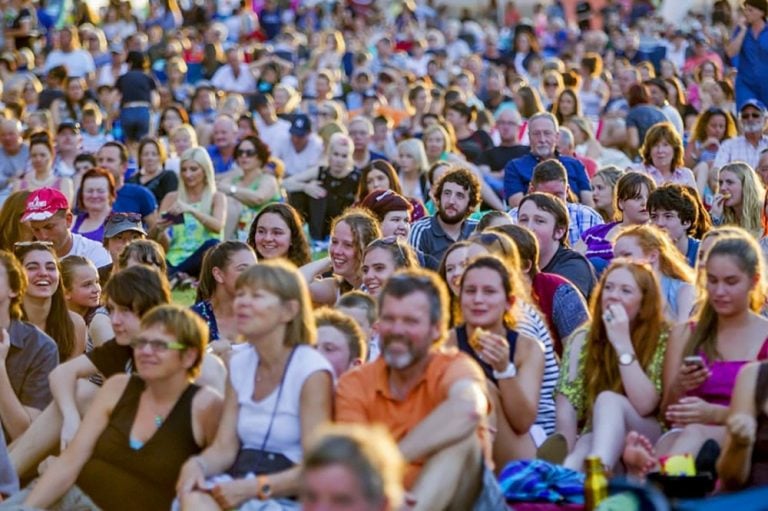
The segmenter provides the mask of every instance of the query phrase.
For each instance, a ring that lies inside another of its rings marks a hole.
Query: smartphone
[[[683,359],[684,365],[690,365],[698,367],[696,368],[701,368],[705,367],[705,363],[702,357],[697,355],[692,356],[688,356]]]
[[[184,214],[180,214],[176,215],[166,212],[161,215],[161,218],[166,221],[172,224],[182,224],[184,220],[183,215]]]

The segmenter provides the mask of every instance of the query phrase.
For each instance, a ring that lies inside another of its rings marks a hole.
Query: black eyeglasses
[[[131,212],[121,212],[117,213],[113,213],[108,217],[107,222],[118,223],[126,221],[133,222],[139,222],[142,220],[142,216],[140,214]]]
[[[186,344],[175,342],[168,342],[164,340],[154,339],[149,339],[138,337],[131,340],[130,345],[133,350],[142,350],[149,346],[152,351],[158,353],[165,352],[169,350],[179,351],[189,348]]]
[[[254,149],[241,149],[236,152],[236,156],[238,157],[243,156],[252,157],[257,155],[257,151]]]

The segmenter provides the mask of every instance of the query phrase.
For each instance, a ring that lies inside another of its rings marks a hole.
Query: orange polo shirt
[[[369,364],[357,368],[344,374],[340,379],[336,390],[335,409],[335,419],[340,422],[371,424],[375,423],[385,425],[397,443],[446,399],[453,384],[461,379],[473,379],[485,390],[485,378],[479,366],[466,354],[453,350],[448,353],[433,351],[431,357],[421,378],[404,400],[399,400],[392,396],[388,380],[388,369],[382,357]],[[407,466],[404,484],[407,489],[411,488],[418,477],[425,460],[416,460]]]

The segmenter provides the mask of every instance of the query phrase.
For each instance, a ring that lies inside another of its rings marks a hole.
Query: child
[[[103,117],[101,111],[95,107],[89,106],[84,109],[82,115],[82,148],[84,152],[95,153],[99,150],[104,143],[113,140],[113,137],[102,130]]]
[[[377,333],[375,325],[377,320],[377,307],[374,299],[368,294],[359,290],[356,290],[343,294],[336,303],[336,309],[354,319],[362,330],[367,340],[368,352],[367,362],[371,362],[378,358],[380,352]]]

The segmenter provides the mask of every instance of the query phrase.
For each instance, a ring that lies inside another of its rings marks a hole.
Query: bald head
[[[228,115],[219,115],[216,119],[213,125],[213,131],[212,136],[214,145],[220,149],[224,149],[224,150],[232,148],[236,145],[237,125],[233,118]]]

